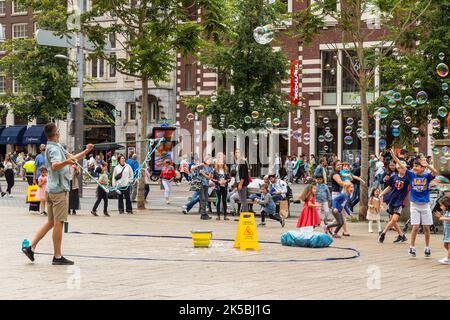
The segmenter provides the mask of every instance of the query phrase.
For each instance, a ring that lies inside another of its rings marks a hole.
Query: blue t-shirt
[[[387,203],[388,203],[391,208],[397,208],[405,205],[405,201],[409,190],[409,180],[407,175],[401,177],[397,174],[393,174],[388,182],[387,181],[388,185],[391,189],[388,195],[389,199]]]
[[[136,172],[137,172],[139,168],[139,163],[135,160],[131,159],[127,159],[129,160],[126,160],[126,163],[133,169],[133,173],[136,174]]]
[[[411,170],[407,170],[407,176],[409,180],[411,188],[411,202],[422,203],[426,203],[430,202],[430,196],[429,185],[431,181],[435,178],[431,173],[425,173],[422,175],[417,175]]]
[[[332,205],[333,209],[337,209],[339,213],[343,211],[341,210],[345,210],[349,216],[351,213],[351,212],[348,206],[350,199],[349,195],[344,192],[343,192],[333,199],[333,201]]]
[[[41,153],[36,157],[35,161],[36,175],[36,182],[39,178],[41,173],[41,167],[45,165],[45,158],[43,154]]]

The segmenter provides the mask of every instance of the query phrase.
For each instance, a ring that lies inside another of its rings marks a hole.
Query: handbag
[[[121,172],[115,176],[115,179],[116,181],[121,179],[124,171],[126,167],[125,165],[124,167],[123,167]]]

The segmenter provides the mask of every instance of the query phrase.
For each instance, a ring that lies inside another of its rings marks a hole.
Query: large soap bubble
[[[396,137],[400,136],[400,130],[399,128],[396,128],[392,129],[392,134],[395,138]]]
[[[273,25],[267,25],[263,26],[260,26],[254,29],[253,35],[256,42],[263,45],[270,43],[273,39],[274,38]]]
[[[345,136],[344,139],[345,144],[350,145],[353,143],[353,139],[352,136]]]
[[[418,92],[416,97],[417,103],[422,105],[425,104],[428,99],[428,96],[426,92],[425,91],[422,91]]]
[[[441,77],[444,77],[448,76],[449,72],[449,68],[448,67],[445,63],[439,63],[436,68],[436,70],[437,74]]]
[[[381,119],[383,119],[387,117],[389,112],[387,108],[383,107],[382,107],[378,109],[379,115]]]
[[[447,108],[444,106],[440,107],[438,109],[438,115],[441,117],[446,117],[448,113]]]

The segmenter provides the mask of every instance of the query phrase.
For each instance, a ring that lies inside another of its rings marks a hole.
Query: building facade
[[[300,66],[299,76],[299,93],[301,98],[295,110],[285,115],[287,126],[284,130],[289,134],[293,132],[300,133],[285,141],[282,134],[274,138],[279,140],[279,152],[283,155],[314,154],[318,156],[328,156],[334,153],[341,159],[352,162],[360,156],[361,142],[357,135],[358,124],[360,120],[360,113],[357,109],[360,100],[358,86],[350,73],[358,67],[344,53],[341,35],[335,28],[337,21],[327,16],[325,26],[308,46],[289,36],[285,30],[279,30],[271,44],[274,50],[282,50],[291,62],[298,62]],[[183,103],[183,98],[191,96],[212,96],[216,91],[221,81],[218,73],[191,58],[184,58],[179,55],[177,66],[177,120],[181,128],[189,131],[194,153],[203,154],[201,147],[206,148],[212,142],[207,140],[199,144],[205,131],[212,130],[206,117],[200,117],[199,121],[187,121],[188,111]],[[375,15],[369,11],[363,16],[371,35],[364,44],[368,48],[378,46],[382,31]],[[369,140],[371,153],[378,151],[375,133],[376,127],[380,133],[387,132],[387,128],[377,127],[377,121],[373,118],[370,122]],[[378,89],[383,79],[377,69],[372,89],[367,96],[369,103],[384,93]],[[306,8],[312,1],[285,0],[290,13]],[[431,153],[428,133],[425,138],[420,138],[417,144],[417,150],[427,154]],[[290,80],[282,83],[282,91],[290,92]],[[196,13],[201,24],[201,10]],[[287,22],[287,28],[292,27],[292,22]],[[323,139],[327,132],[328,139]],[[433,131],[428,127],[428,132]]]

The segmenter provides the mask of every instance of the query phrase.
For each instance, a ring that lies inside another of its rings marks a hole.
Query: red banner
[[[291,60],[290,81],[290,103],[294,105],[298,105],[300,101],[300,66],[299,61],[295,60],[293,60],[292,62]]]

